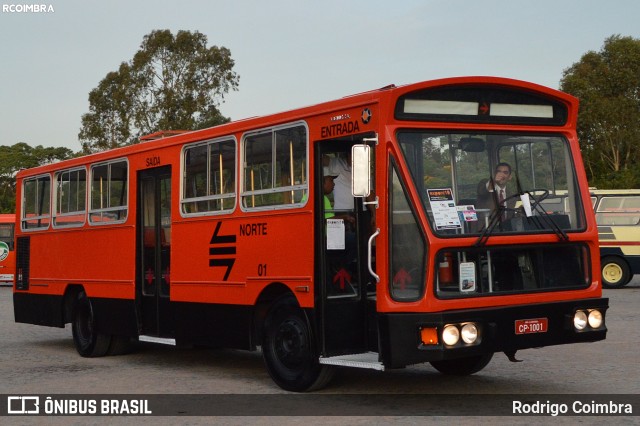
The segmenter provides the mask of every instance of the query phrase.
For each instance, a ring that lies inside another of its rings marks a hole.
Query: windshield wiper
[[[538,200],[530,191],[523,191],[517,170],[515,174],[516,180],[516,184],[518,193],[522,199],[522,195],[527,195],[533,202],[533,209],[537,211],[541,217],[548,226],[544,226],[538,218],[538,217],[526,215],[526,217],[537,225],[539,229],[550,229],[558,236],[559,240],[564,242],[569,241],[568,235],[560,228],[547,211],[542,208],[541,203],[549,194],[548,189],[542,189],[543,193]],[[537,191],[534,188],[533,191]]]
[[[534,199],[534,210],[538,212],[539,216],[535,217],[537,220],[535,221],[540,229],[550,229],[557,235],[559,240],[563,242],[569,241],[569,237],[567,233],[558,225],[550,214],[541,206],[541,201],[547,196],[542,196],[539,200],[535,200],[535,199],[531,193],[527,191],[526,193],[532,198]],[[538,218],[542,218],[548,226],[544,226]],[[533,216],[530,218],[535,218]]]
[[[506,211],[506,208],[496,203],[498,207],[492,211],[487,224],[485,228],[484,226],[480,235],[473,246],[480,247],[485,246],[487,242],[492,235],[497,225],[501,222],[501,218]]]
[[[515,194],[514,196],[526,195],[534,199],[533,209],[538,212],[538,216],[526,216],[522,218],[534,224],[539,229],[549,229],[555,233],[560,241],[565,242],[569,241],[569,236],[555,221],[551,215],[541,206],[539,200],[535,201],[535,197],[528,191],[525,191],[524,194]],[[498,207],[492,211],[487,226],[482,228],[481,234],[473,246],[480,247],[484,246],[492,235],[497,226],[501,223],[501,216],[510,209],[498,204]]]

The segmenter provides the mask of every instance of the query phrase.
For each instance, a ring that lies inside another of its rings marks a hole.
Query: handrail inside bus
[[[372,264],[372,247],[373,241],[380,233],[380,228],[377,228],[375,232],[371,235],[368,241],[368,248],[367,263],[368,269],[371,275],[375,278],[377,284],[378,283],[380,282],[380,277],[373,271]]]

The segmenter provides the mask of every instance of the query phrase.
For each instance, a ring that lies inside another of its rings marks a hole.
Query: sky
[[[88,95],[107,74],[133,58],[144,36],[157,29],[199,31],[207,36],[209,44],[229,48],[235,63],[234,70],[240,77],[238,91],[228,93],[220,107],[222,114],[234,120],[284,111],[394,84],[399,85],[440,78],[469,75],[492,75],[529,81],[557,89],[563,72],[589,51],[600,51],[606,38],[616,34],[640,38],[640,1],[636,0],[418,0],[125,0],[37,0],[0,0],[0,145],[12,145],[19,142],[81,150],[78,138],[82,115],[89,111]],[[24,4],[45,4],[47,12],[15,12]]]

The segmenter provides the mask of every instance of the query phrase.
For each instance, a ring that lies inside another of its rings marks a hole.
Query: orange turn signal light
[[[421,340],[424,345],[437,345],[438,343],[438,337],[437,328],[429,328],[425,327],[420,329]]]

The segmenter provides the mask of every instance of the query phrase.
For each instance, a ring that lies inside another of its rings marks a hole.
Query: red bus
[[[528,82],[492,77],[461,77],[388,87],[282,113],[235,122],[22,171],[17,175],[17,277],[14,293],[15,321],[57,327],[71,323],[74,343],[80,356],[91,357],[122,352],[134,340],[184,345],[192,344],[262,351],[268,373],[279,386],[290,391],[309,391],[327,383],[337,365],[386,370],[429,361],[441,373],[464,375],[480,371],[498,351],[514,360],[516,350],[605,339],[608,299],[601,297],[598,233],[576,135],[578,101],[572,96]],[[489,182],[506,184],[506,202]]]
[[[13,285],[15,270],[14,235],[15,225],[15,214],[0,214],[0,284],[9,285]]]

